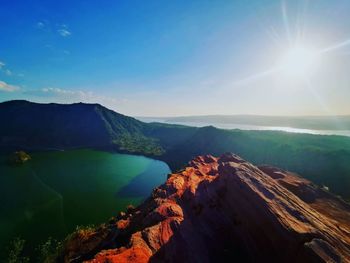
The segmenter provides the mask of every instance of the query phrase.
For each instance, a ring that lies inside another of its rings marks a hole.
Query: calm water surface
[[[33,153],[32,160],[22,166],[14,167],[8,166],[5,162],[7,156],[0,156],[0,248],[5,247],[8,241],[17,235],[34,246],[50,237],[62,238],[75,229],[77,225],[99,224],[106,221],[130,204],[137,205],[151,193],[152,189],[165,181],[170,169],[166,163],[141,156],[136,156],[90,150],[74,150],[70,151]]]

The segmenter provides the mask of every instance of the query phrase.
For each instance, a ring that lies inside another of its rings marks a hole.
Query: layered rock
[[[346,262],[350,262],[350,206],[335,196],[292,173],[268,166],[257,167],[232,154],[225,154],[218,158],[211,156],[200,156],[191,161],[185,169],[177,173],[170,174],[166,183],[155,189],[150,198],[137,208],[131,208],[83,239],[78,234],[66,243],[62,259],[67,262],[181,262]]]

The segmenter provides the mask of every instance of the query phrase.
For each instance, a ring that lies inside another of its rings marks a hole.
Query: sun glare
[[[307,74],[312,72],[316,67],[318,63],[319,57],[316,51],[302,46],[298,46],[290,49],[282,58],[280,66],[284,72],[289,75],[296,76],[303,76]]]

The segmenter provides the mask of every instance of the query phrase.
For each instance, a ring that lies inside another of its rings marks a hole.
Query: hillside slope
[[[211,126],[201,128],[157,123],[144,123],[133,118],[117,113],[97,104],[85,104],[81,103],[65,105],[61,104],[41,104],[24,101],[10,101],[0,103],[0,152],[4,151],[65,149],[78,148],[95,148],[135,154],[140,154],[163,160],[174,170],[184,167],[187,161],[199,155],[211,154],[218,155],[224,152],[234,152],[255,164],[270,164],[299,173],[318,184],[327,186],[333,192],[350,201],[350,138],[339,136],[326,136],[290,133],[275,131],[249,131],[217,129]]]
[[[24,101],[11,101],[0,103],[0,119],[3,125],[0,126],[0,148],[7,149],[25,148],[32,149],[67,149],[81,147],[89,147],[111,149],[133,153],[139,153],[149,155],[160,155],[164,151],[156,139],[146,135],[149,125],[130,117],[112,111],[98,104],[86,104],[82,103],[70,104],[41,104]]]
[[[169,175],[167,182],[154,190],[151,196],[141,205],[135,209],[130,209],[96,230],[88,232],[76,232],[66,242],[58,261],[67,262],[171,262],[334,262],[350,262],[350,206],[327,192],[294,174],[280,169],[267,166],[257,167],[235,155],[225,154],[218,158],[211,156],[200,156],[191,161],[183,171]]]

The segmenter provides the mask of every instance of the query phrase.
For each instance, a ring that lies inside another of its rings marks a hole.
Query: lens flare
[[[296,46],[287,51],[287,52],[282,58],[280,63],[281,67],[281,70],[285,73],[289,75],[296,76],[304,76],[310,73],[315,70],[319,62],[319,57],[318,52],[312,49],[301,46]]]

